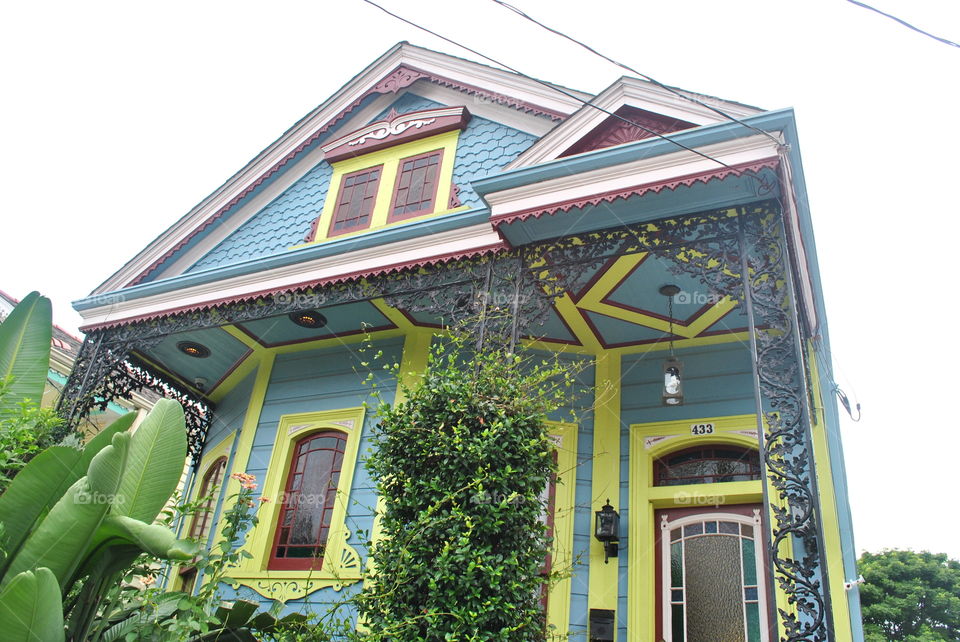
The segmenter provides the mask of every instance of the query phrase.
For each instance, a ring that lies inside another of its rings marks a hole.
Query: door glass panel
[[[745,640],[742,590],[743,586],[740,564],[741,553],[738,538],[730,536],[700,536],[685,541],[685,553],[687,624],[687,638],[689,642],[736,642]]]

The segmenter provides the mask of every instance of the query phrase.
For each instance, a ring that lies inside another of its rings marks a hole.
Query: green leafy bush
[[[569,368],[489,347],[474,355],[464,338],[436,344],[418,386],[405,391],[406,401],[395,406],[382,404],[378,411],[380,421],[366,465],[383,499],[382,538],[372,552],[375,574],[357,599],[368,638],[397,641],[476,640],[516,641],[545,639],[546,635],[541,599],[545,578],[542,574],[549,544],[545,533],[543,492],[555,468],[545,420],[548,413],[564,404],[574,376]]]

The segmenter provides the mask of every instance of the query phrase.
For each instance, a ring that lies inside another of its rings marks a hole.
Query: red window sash
[[[337,194],[337,201],[327,234],[330,237],[348,233],[369,228],[376,202],[376,198],[383,172],[383,164],[346,174],[341,179],[340,187]],[[377,171],[377,178],[362,182],[362,193],[358,194],[357,182],[348,187],[347,183],[352,180]],[[367,219],[361,224],[356,224],[340,229],[336,229],[337,224],[348,220],[363,219]],[[359,197],[359,208],[353,216],[353,212]],[[349,195],[348,201],[343,199]]]
[[[444,149],[440,149],[405,158],[400,160],[389,211],[388,222],[400,221],[434,212],[437,208],[437,196],[443,160]],[[408,190],[414,172],[419,170],[404,171],[404,166],[408,164],[414,164],[418,159],[437,157],[436,163],[426,165],[426,174],[430,175],[430,168],[433,168],[433,179],[430,184],[424,183],[419,194],[415,195],[417,200],[411,200],[409,191],[404,192],[400,203],[401,192]],[[415,211],[395,213],[397,206],[406,206],[412,203],[419,203],[420,207]],[[404,177],[409,176],[404,185]]]
[[[277,557],[277,547],[298,548],[326,546],[329,539],[329,532],[334,526],[331,516],[335,507],[336,491],[339,484],[339,476],[342,471],[347,435],[338,431],[324,431],[309,435],[297,441],[294,446],[280,507],[268,564],[269,570],[317,570],[322,567],[324,556],[320,555],[313,557]],[[320,450],[334,451],[333,462],[327,478],[332,480],[336,476],[337,484],[330,483],[326,490],[323,505],[319,511],[318,540],[313,544],[281,544],[281,538],[287,513],[292,511],[291,526],[295,523],[298,506],[290,504],[299,501],[300,491],[293,486],[300,459]],[[336,448],[310,448],[309,445],[313,440],[332,436],[338,440]],[[339,453],[339,465],[335,463]],[[326,521],[330,521],[329,525],[323,526]]]

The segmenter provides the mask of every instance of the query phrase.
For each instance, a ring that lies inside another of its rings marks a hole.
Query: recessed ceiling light
[[[189,356],[197,358],[205,358],[211,355],[210,351],[205,345],[190,341],[185,341],[177,343],[177,348],[183,353]]]
[[[291,321],[302,327],[313,329],[324,327],[327,323],[327,319],[323,315],[316,311],[304,311],[302,312],[295,312],[288,315]]]

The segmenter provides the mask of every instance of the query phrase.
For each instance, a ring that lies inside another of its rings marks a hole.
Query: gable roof
[[[652,83],[635,78],[623,76],[597,95],[523,153],[508,166],[507,170],[541,163],[561,157],[585,136],[594,131],[605,122],[615,118],[611,114],[624,107],[645,111],[663,118],[672,119],[697,126],[730,122],[706,106],[698,104],[695,100],[708,105],[712,103],[719,109],[739,119],[762,113],[762,109],[735,102],[697,94],[683,90],[674,90],[693,99],[688,101],[669,90]]]
[[[352,79],[332,96],[291,127],[278,139],[93,291],[92,295],[115,291],[144,282],[187,245],[245,202],[260,188],[336,127],[355,117],[360,117],[371,97],[394,94],[420,81],[476,97],[478,104],[472,110],[495,109],[516,111],[535,135],[541,135],[579,108],[582,100],[591,98],[588,94],[565,89],[566,95],[527,77],[401,42],[393,47]]]

